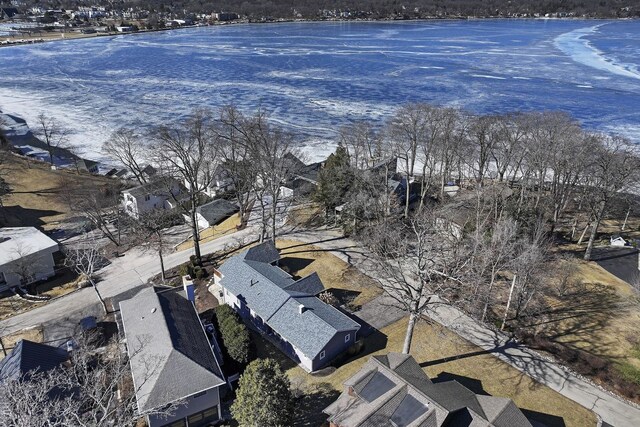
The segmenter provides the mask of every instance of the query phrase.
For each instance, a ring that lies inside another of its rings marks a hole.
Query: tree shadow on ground
[[[450,381],[456,381],[478,395],[491,396],[483,387],[481,380],[444,371],[442,371],[435,377],[431,379],[434,383],[440,383]],[[526,418],[536,427],[565,427],[564,418],[553,415],[530,410],[521,409]]]
[[[519,321],[519,327],[529,332],[523,335],[528,342],[537,345],[541,343],[531,342],[530,338],[534,336],[538,339],[572,350],[586,352],[599,357],[610,357],[610,351],[615,345],[616,336],[609,339],[594,339],[594,336],[607,327],[614,316],[619,316],[629,310],[631,302],[623,300],[614,289],[608,286],[599,284],[580,284],[572,287],[570,291],[562,297],[562,302],[549,305]],[[589,343],[588,348],[583,345]]]
[[[305,427],[316,427],[322,425],[327,420],[327,416],[322,411],[333,402],[337,399],[340,394],[337,390],[333,389],[329,383],[320,383],[314,385],[310,390],[306,390],[303,394],[296,399],[295,406],[294,426]]]
[[[510,341],[502,345],[500,345],[488,350],[480,350],[463,354],[448,357],[444,357],[440,359],[423,362],[418,364],[423,368],[453,361],[472,357],[495,353],[504,353],[508,349],[517,347],[517,343]]]

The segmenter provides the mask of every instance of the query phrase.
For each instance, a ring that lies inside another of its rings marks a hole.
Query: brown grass
[[[416,326],[411,354],[421,364],[433,363],[423,369],[431,377],[451,378],[458,375],[460,381],[476,380],[481,382],[482,389],[490,395],[512,398],[520,408],[540,413],[561,417],[567,427],[581,427],[596,425],[596,414],[547,387],[536,382],[529,377],[489,354],[476,355],[452,361],[440,363],[436,362],[444,358],[472,353],[480,350],[454,333],[439,326],[421,322]],[[310,375],[296,365],[271,345],[259,338],[257,340],[258,357],[273,357],[280,361],[291,380],[293,386],[308,394],[316,394],[318,389],[327,388],[341,392],[343,388],[343,382],[357,372],[371,355],[402,351],[407,319],[403,319],[381,330],[381,334],[375,334],[365,339],[365,354],[371,349],[382,348],[340,366],[329,375]],[[321,412],[322,408],[315,408],[318,425],[323,421]]]
[[[6,179],[13,192],[3,200],[5,217],[0,216],[0,221],[9,226],[40,226],[46,230],[56,228],[58,223],[72,216],[71,208],[64,200],[64,192],[69,185],[84,182],[88,180],[96,181],[100,183],[110,182],[109,178],[99,177],[84,173],[78,175],[75,171],[67,170],[51,170],[47,163],[31,160],[15,155],[8,156],[6,168],[8,172]]]
[[[28,328],[11,334],[6,335],[1,338],[4,346],[7,352],[11,350],[19,340],[24,339],[35,342],[43,343],[44,337],[43,332],[40,326]],[[0,359],[4,358],[4,355],[0,351]]]
[[[294,269],[288,273],[302,277],[317,271],[326,289],[349,291],[358,294],[351,304],[355,306],[359,306],[373,299],[382,293],[382,290],[374,280],[362,274],[354,267],[348,264],[329,252],[312,245],[292,240],[278,240],[276,245],[281,251],[281,264],[285,266],[292,265]],[[295,268],[298,265],[303,266],[302,268]]]
[[[240,214],[234,214],[219,224],[208,228],[202,231],[200,235],[200,244],[211,241],[228,234],[235,232],[238,228],[240,224]],[[186,241],[181,243],[176,247],[176,251],[181,251],[193,248],[193,241],[191,238]]]

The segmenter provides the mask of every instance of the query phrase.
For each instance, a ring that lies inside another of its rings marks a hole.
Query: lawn
[[[92,180],[102,183],[112,181],[108,178],[93,176],[85,173],[79,174],[70,170],[51,170],[48,164],[32,160],[28,161],[22,157],[11,155],[7,158],[6,168],[8,172],[6,179],[13,192],[3,200],[3,213],[0,217],[0,223],[9,226],[32,226],[41,227],[46,230],[57,228],[59,223],[73,215],[68,203],[65,203],[62,196],[70,184]]]
[[[628,284],[610,273],[595,262],[587,262],[580,259],[559,262],[570,263],[575,269],[572,279],[574,283],[564,296],[560,296],[551,288],[547,294],[549,308],[532,320],[534,324],[532,331],[534,342],[529,344],[546,350],[581,374],[588,376],[601,385],[640,403],[640,338],[637,333],[640,322],[640,298]]]
[[[343,261],[331,253],[312,245],[292,240],[277,240],[276,245],[281,251],[281,259],[279,265],[293,275],[303,277],[316,271],[325,286],[329,290],[344,303],[348,299],[351,307],[356,308],[380,295],[383,291],[374,280],[362,274],[354,267]]]
[[[583,427],[596,425],[596,417],[594,413],[547,387],[542,385],[491,355],[486,354],[474,355],[451,361],[441,361],[445,358],[473,353],[481,350],[461,338],[456,334],[439,326],[421,322],[416,327],[411,354],[424,368],[429,377],[435,380],[455,379],[476,392],[512,398],[519,407],[528,415],[547,422],[549,426],[560,425]],[[357,372],[371,355],[384,354],[392,351],[401,352],[406,326],[405,318],[366,338],[363,355],[325,374],[308,374],[270,344],[255,335],[258,357],[272,357],[280,361],[291,381],[293,389],[303,394],[297,405],[299,425],[317,426],[326,420],[321,412],[343,389],[343,382]]]
[[[202,231],[200,235],[200,243],[202,244],[211,241],[228,234],[235,232],[240,224],[240,214],[234,214],[219,224],[208,228]],[[187,241],[180,243],[176,248],[176,252],[193,248],[193,241],[190,237]]]

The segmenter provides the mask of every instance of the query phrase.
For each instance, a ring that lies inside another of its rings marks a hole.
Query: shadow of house
[[[51,210],[28,209],[18,205],[14,206],[6,206],[0,207],[0,226],[15,227],[23,227],[28,226],[37,227],[41,227],[47,223],[42,218],[54,216],[62,214],[62,212]]]
[[[286,272],[290,274],[295,278],[301,278],[296,274],[300,271],[312,264],[315,260],[311,259],[286,256],[277,261],[277,265]]]
[[[610,247],[608,248],[594,248],[592,255],[592,261],[594,261],[607,271],[620,279],[630,284],[635,284],[640,282],[640,254],[638,249],[630,247]]]

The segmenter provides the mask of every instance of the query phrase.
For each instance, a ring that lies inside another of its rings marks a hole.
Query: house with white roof
[[[137,218],[141,215],[157,209],[164,209],[168,210],[173,209],[178,206],[179,201],[183,199],[187,196],[185,188],[178,181],[171,179],[160,179],[155,181],[128,189],[122,191],[123,201],[123,205],[126,213],[132,217]]]
[[[217,423],[222,417],[220,390],[226,383],[214,350],[193,304],[193,283],[186,280],[184,296],[172,288],[149,287],[141,291],[131,299],[120,302],[120,312],[126,343],[139,413],[145,414],[149,427],[171,426],[176,427],[203,427]],[[157,412],[176,402],[180,403],[171,416],[161,416]]]
[[[268,241],[230,258],[218,269],[214,271],[214,287],[219,287],[221,300],[232,307],[245,320],[279,346],[281,350],[307,371],[312,372],[327,366],[356,342],[360,325],[336,308],[321,301],[316,295],[323,291],[324,287],[316,272],[297,280],[276,265],[281,256],[272,241]]]
[[[5,291],[11,288],[47,279],[55,275],[53,254],[59,250],[58,243],[34,227],[6,227],[0,229],[0,292]]]

